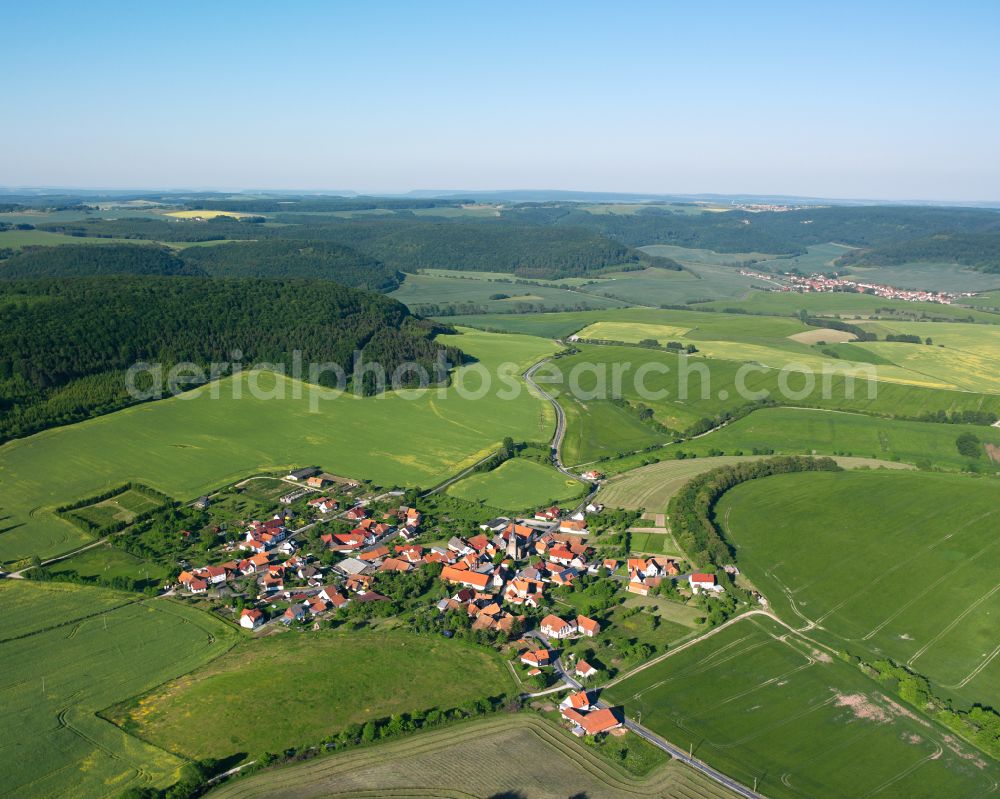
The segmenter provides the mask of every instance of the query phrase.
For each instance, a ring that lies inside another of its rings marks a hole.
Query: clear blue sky
[[[994,0],[823,2],[475,2],[136,2],[6,3],[0,21],[4,119],[0,123],[0,185],[221,188],[350,189],[367,192],[431,189],[543,188],[651,192],[777,193],[837,197],[1000,200],[1000,2]]]

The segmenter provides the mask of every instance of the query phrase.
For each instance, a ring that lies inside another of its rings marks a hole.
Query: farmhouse
[[[715,574],[707,573],[692,573],[689,577],[689,584],[693,593],[697,593],[702,590],[716,592],[720,592],[724,589],[717,584],[716,578]]]
[[[560,516],[562,512],[561,507],[553,506],[548,508],[537,511],[534,516],[536,520],[549,522],[557,520]]]
[[[545,666],[549,665],[551,658],[550,652],[544,648],[538,650],[525,652],[520,656],[520,660],[523,664],[536,667]]]
[[[294,470],[288,473],[286,477],[287,480],[296,481],[305,480],[308,478],[318,474],[321,470],[316,467],[306,467]]]
[[[244,609],[240,616],[240,626],[249,629],[255,629],[263,624],[264,618],[263,613],[257,609]]]
[[[591,709],[592,703],[586,691],[580,691],[570,694],[565,697],[560,704],[560,709],[571,708],[577,711],[587,711]]]
[[[588,532],[586,522],[582,520],[569,519],[565,519],[560,522],[559,527],[559,532],[581,535],[586,535]]]
[[[582,615],[577,615],[576,624],[579,633],[588,637],[593,637],[599,633],[601,629],[600,625],[597,621]]]
[[[541,633],[547,637],[559,639],[566,638],[576,633],[576,624],[573,622],[566,621],[557,616],[550,614],[542,620],[539,628]]]
[[[489,585],[491,575],[472,571],[467,569],[463,570],[453,566],[445,566],[441,573],[440,578],[445,581],[482,591]]]
[[[584,713],[569,706],[561,710],[563,717],[577,725],[587,735],[597,735],[623,725],[619,711],[611,709],[599,709]]]
[[[325,514],[337,509],[338,503],[336,500],[325,497],[317,497],[309,500],[307,505]]]
[[[587,679],[595,676],[599,671],[586,661],[584,660],[579,660],[576,665],[574,671],[577,676],[583,679]]]

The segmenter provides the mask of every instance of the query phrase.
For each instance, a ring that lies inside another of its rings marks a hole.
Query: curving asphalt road
[[[582,480],[579,476],[566,468],[563,464],[560,457],[560,451],[566,428],[565,414],[554,396],[539,386],[534,380],[534,374],[544,365],[550,362],[552,358],[546,358],[532,365],[523,375],[526,382],[543,398],[550,402],[555,412],[557,421],[556,428],[551,444],[551,457],[556,468],[564,474],[577,480]]]

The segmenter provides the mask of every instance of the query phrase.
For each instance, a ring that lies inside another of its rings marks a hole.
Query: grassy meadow
[[[162,503],[145,494],[130,488],[129,490],[108,499],[68,512],[67,516],[99,527],[103,527],[116,522],[131,523],[137,515],[162,507]]]
[[[446,275],[442,270],[434,274],[407,274],[400,288],[388,295],[418,312],[429,305],[442,306],[471,304],[484,307],[492,312],[515,312],[526,307],[575,310],[623,307],[626,303],[613,299],[584,293],[572,288],[556,288],[550,285],[541,285],[537,282],[527,283],[501,283],[465,276]],[[508,298],[492,299],[496,294],[507,294]],[[454,321],[464,322],[463,316]]]
[[[654,308],[663,305],[680,305],[705,301],[718,297],[739,298],[749,293],[756,287],[763,285],[762,281],[740,275],[737,269],[726,266],[686,263],[684,269],[680,271],[652,267],[642,270],[614,273],[605,273],[599,281],[586,286],[583,290],[591,294],[614,298],[626,303]]]
[[[103,709],[196,668],[226,650],[235,641],[236,631],[203,613],[165,599],[136,602],[129,597],[99,589],[71,586],[4,585],[0,591],[0,611],[6,620],[14,616],[20,638],[0,642],[0,770],[4,775],[3,793],[20,797],[47,797],[114,798],[130,787],[166,787],[174,782],[184,761],[128,734],[97,715]]]
[[[419,637],[403,630],[383,632],[355,630],[345,632],[289,633],[244,640],[222,658],[108,712],[117,723],[163,749],[193,758],[243,756],[255,757],[265,751],[280,752],[287,748],[312,745],[352,724],[400,713],[437,708],[447,710],[474,699],[503,694],[514,687],[509,672],[498,654],[460,641],[436,637]],[[261,720],[262,703],[281,707]]]
[[[677,761],[666,761],[645,778],[637,778],[626,771],[620,761],[613,763],[537,714],[518,714],[456,725],[379,745],[268,771],[228,783],[208,795],[215,799],[253,796],[259,799],[320,799],[334,795],[348,799],[377,796],[405,797],[414,795],[471,799],[494,799],[524,797],[535,799],[564,799],[568,796],[608,799],[655,796],[664,799],[728,799],[735,795]],[[620,740],[627,749],[644,747],[630,735]],[[470,763],[474,767],[456,768],[456,763]]]
[[[995,621],[1000,613],[1000,540],[996,535],[1000,513],[1000,482],[963,476],[910,472],[785,474],[754,481],[727,492],[717,506],[717,515],[737,549],[738,562],[784,620],[797,626],[815,623],[832,645],[868,660],[888,656],[930,679],[936,691],[959,700],[966,706],[978,702],[995,707],[1000,701],[1000,663]]]
[[[692,747],[694,755],[748,785],[774,799],[828,799],[869,796],[929,799],[945,796],[986,796],[1000,775],[997,765],[932,723],[927,722],[884,695],[858,668],[842,661],[766,617],[746,617],[714,635],[639,672],[605,690],[602,698],[625,707],[627,713],[680,747]]]
[[[173,575],[175,571],[161,564],[150,561],[103,543],[56,562],[47,567],[48,573],[57,578],[61,575],[73,573],[87,580],[110,580],[116,577],[127,577],[135,580],[140,584],[154,584]]]
[[[490,472],[475,473],[455,483],[447,489],[447,493],[458,498],[513,512],[522,511],[577,498],[584,493],[585,487],[582,482],[569,478],[552,467],[529,459],[513,458]]]
[[[179,397],[144,404],[63,428],[56,428],[0,446],[0,479],[4,486],[0,562],[62,553],[90,540],[77,526],[53,514],[55,506],[94,495],[133,479],[179,499],[191,499],[208,490],[252,473],[314,463],[334,473],[370,479],[383,486],[432,486],[480,459],[509,435],[518,440],[548,441],[555,421],[550,405],[522,390],[515,400],[496,396],[505,387],[494,380],[493,390],[480,399],[460,397],[455,387],[360,398],[348,394],[319,404],[317,413],[310,409],[310,387],[267,373],[257,373],[261,388],[284,392],[284,398],[255,399],[248,394],[246,376],[241,380],[242,397],[234,398],[234,379],[222,380],[215,400],[208,385]],[[553,343],[535,338],[500,336],[472,331],[452,339],[481,362],[459,369],[454,380],[474,392],[481,386],[479,372],[509,362],[512,377],[555,349]]]
[[[590,400],[583,402],[565,394],[558,399],[566,417],[567,427],[561,449],[561,455],[565,464],[582,464],[623,451],[637,450],[663,443],[665,438],[649,425],[644,423],[631,413],[608,400]]]

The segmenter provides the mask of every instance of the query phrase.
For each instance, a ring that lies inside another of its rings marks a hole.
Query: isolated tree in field
[[[972,432],[967,432],[960,435],[956,438],[956,446],[959,453],[964,456],[972,458],[979,458],[981,454],[980,441]]]

